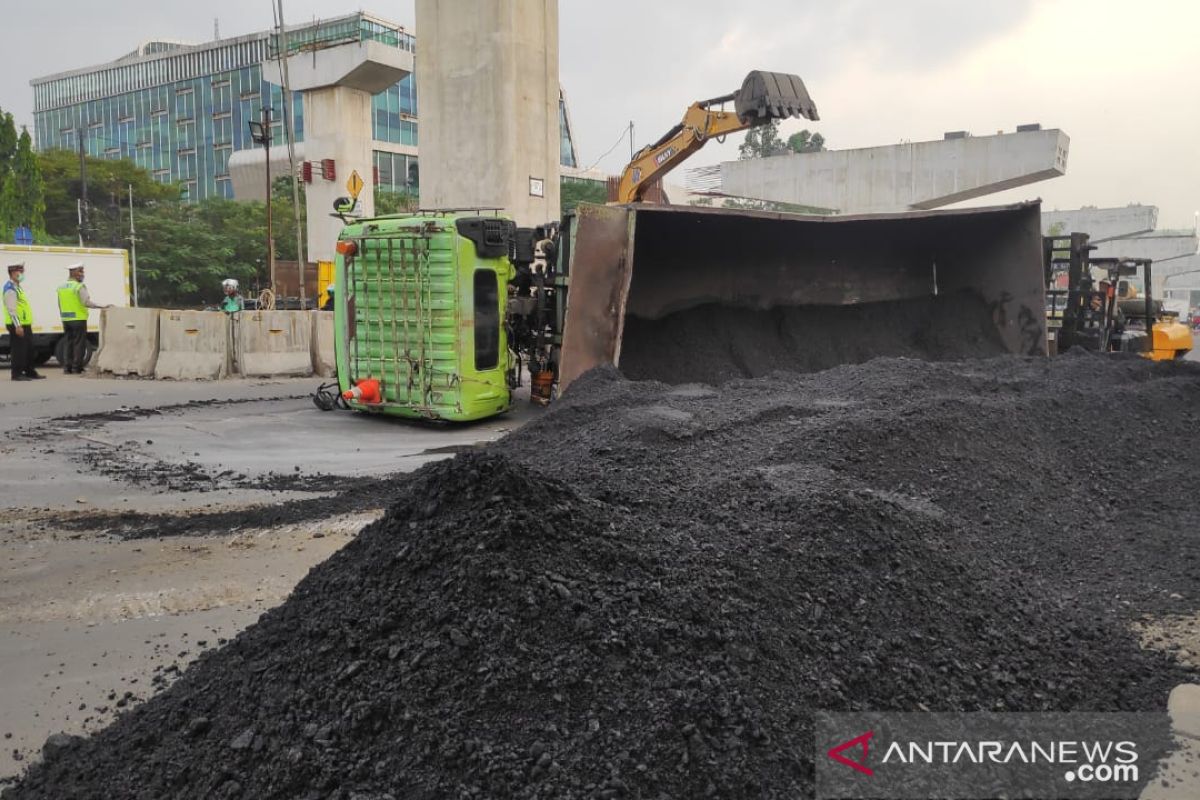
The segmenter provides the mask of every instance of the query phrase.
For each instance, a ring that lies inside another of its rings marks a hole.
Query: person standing
[[[7,266],[8,280],[2,288],[2,301],[4,324],[9,335],[10,349],[11,379],[15,381],[26,381],[44,378],[33,368],[33,319],[31,306],[21,286],[26,271],[23,262]]]
[[[221,310],[228,314],[232,314],[240,312],[244,310],[244,300],[239,291],[239,285],[237,279],[226,279],[222,282],[223,294],[221,306]]]
[[[68,281],[58,288],[57,292],[60,314],[66,339],[66,361],[63,365],[65,374],[82,374],[87,345],[88,321],[88,309],[107,308],[93,302],[84,283],[84,263],[75,263],[68,266]]]

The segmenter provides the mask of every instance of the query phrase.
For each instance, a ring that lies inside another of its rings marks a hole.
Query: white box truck
[[[86,267],[85,280],[92,302],[100,305],[129,306],[131,295],[131,275],[126,251],[121,249],[107,249],[0,244],[0,287],[8,280],[6,268],[9,264],[24,263],[26,268],[22,287],[30,301],[34,318],[33,337],[35,364],[42,365],[54,356],[61,365],[65,358],[65,341],[57,301],[57,288],[68,280],[67,266],[82,262]],[[85,359],[89,360],[98,343],[100,311],[93,308],[89,315],[89,344]],[[10,351],[8,331],[0,327],[0,354],[7,358]]]

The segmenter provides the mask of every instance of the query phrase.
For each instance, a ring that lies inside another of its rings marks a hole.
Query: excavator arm
[[[801,79],[794,74],[751,71],[737,92],[692,104],[685,113],[683,120],[657,141],[639,151],[625,168],[618,182],[616,202],[628,203],[641,201],[646,188],[701,148],[708,140],[768,123],[774,119],[801,116],[811,120],[819,119],[816,109]],[[724,111],[724,104],[733,101],[734,111]]]

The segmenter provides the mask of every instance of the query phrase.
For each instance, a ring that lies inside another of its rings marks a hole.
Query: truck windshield
[[[492,270],[477,270],[474,275],[474,325],[475,347],[475,367],[478,372],[498,367],[500,334],[499,295],[498,275]]]

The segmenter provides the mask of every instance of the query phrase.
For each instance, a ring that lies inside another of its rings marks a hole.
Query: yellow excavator
[[[819,119],[817,110],[800,77],[792,74],[761,71],[749,72],[738,91],[707,100],[695,102],[687,110],[682,120],[657,141],[639,151],[625,168],[617,183],[615,201],[619,203],[641,202],[647,190],[666,174],[714,138],[720,141],[728,134],[745,130],[779,119],[800,116],[814,121]],[[733,102],[733,111],[724,110],[724,104]]]

